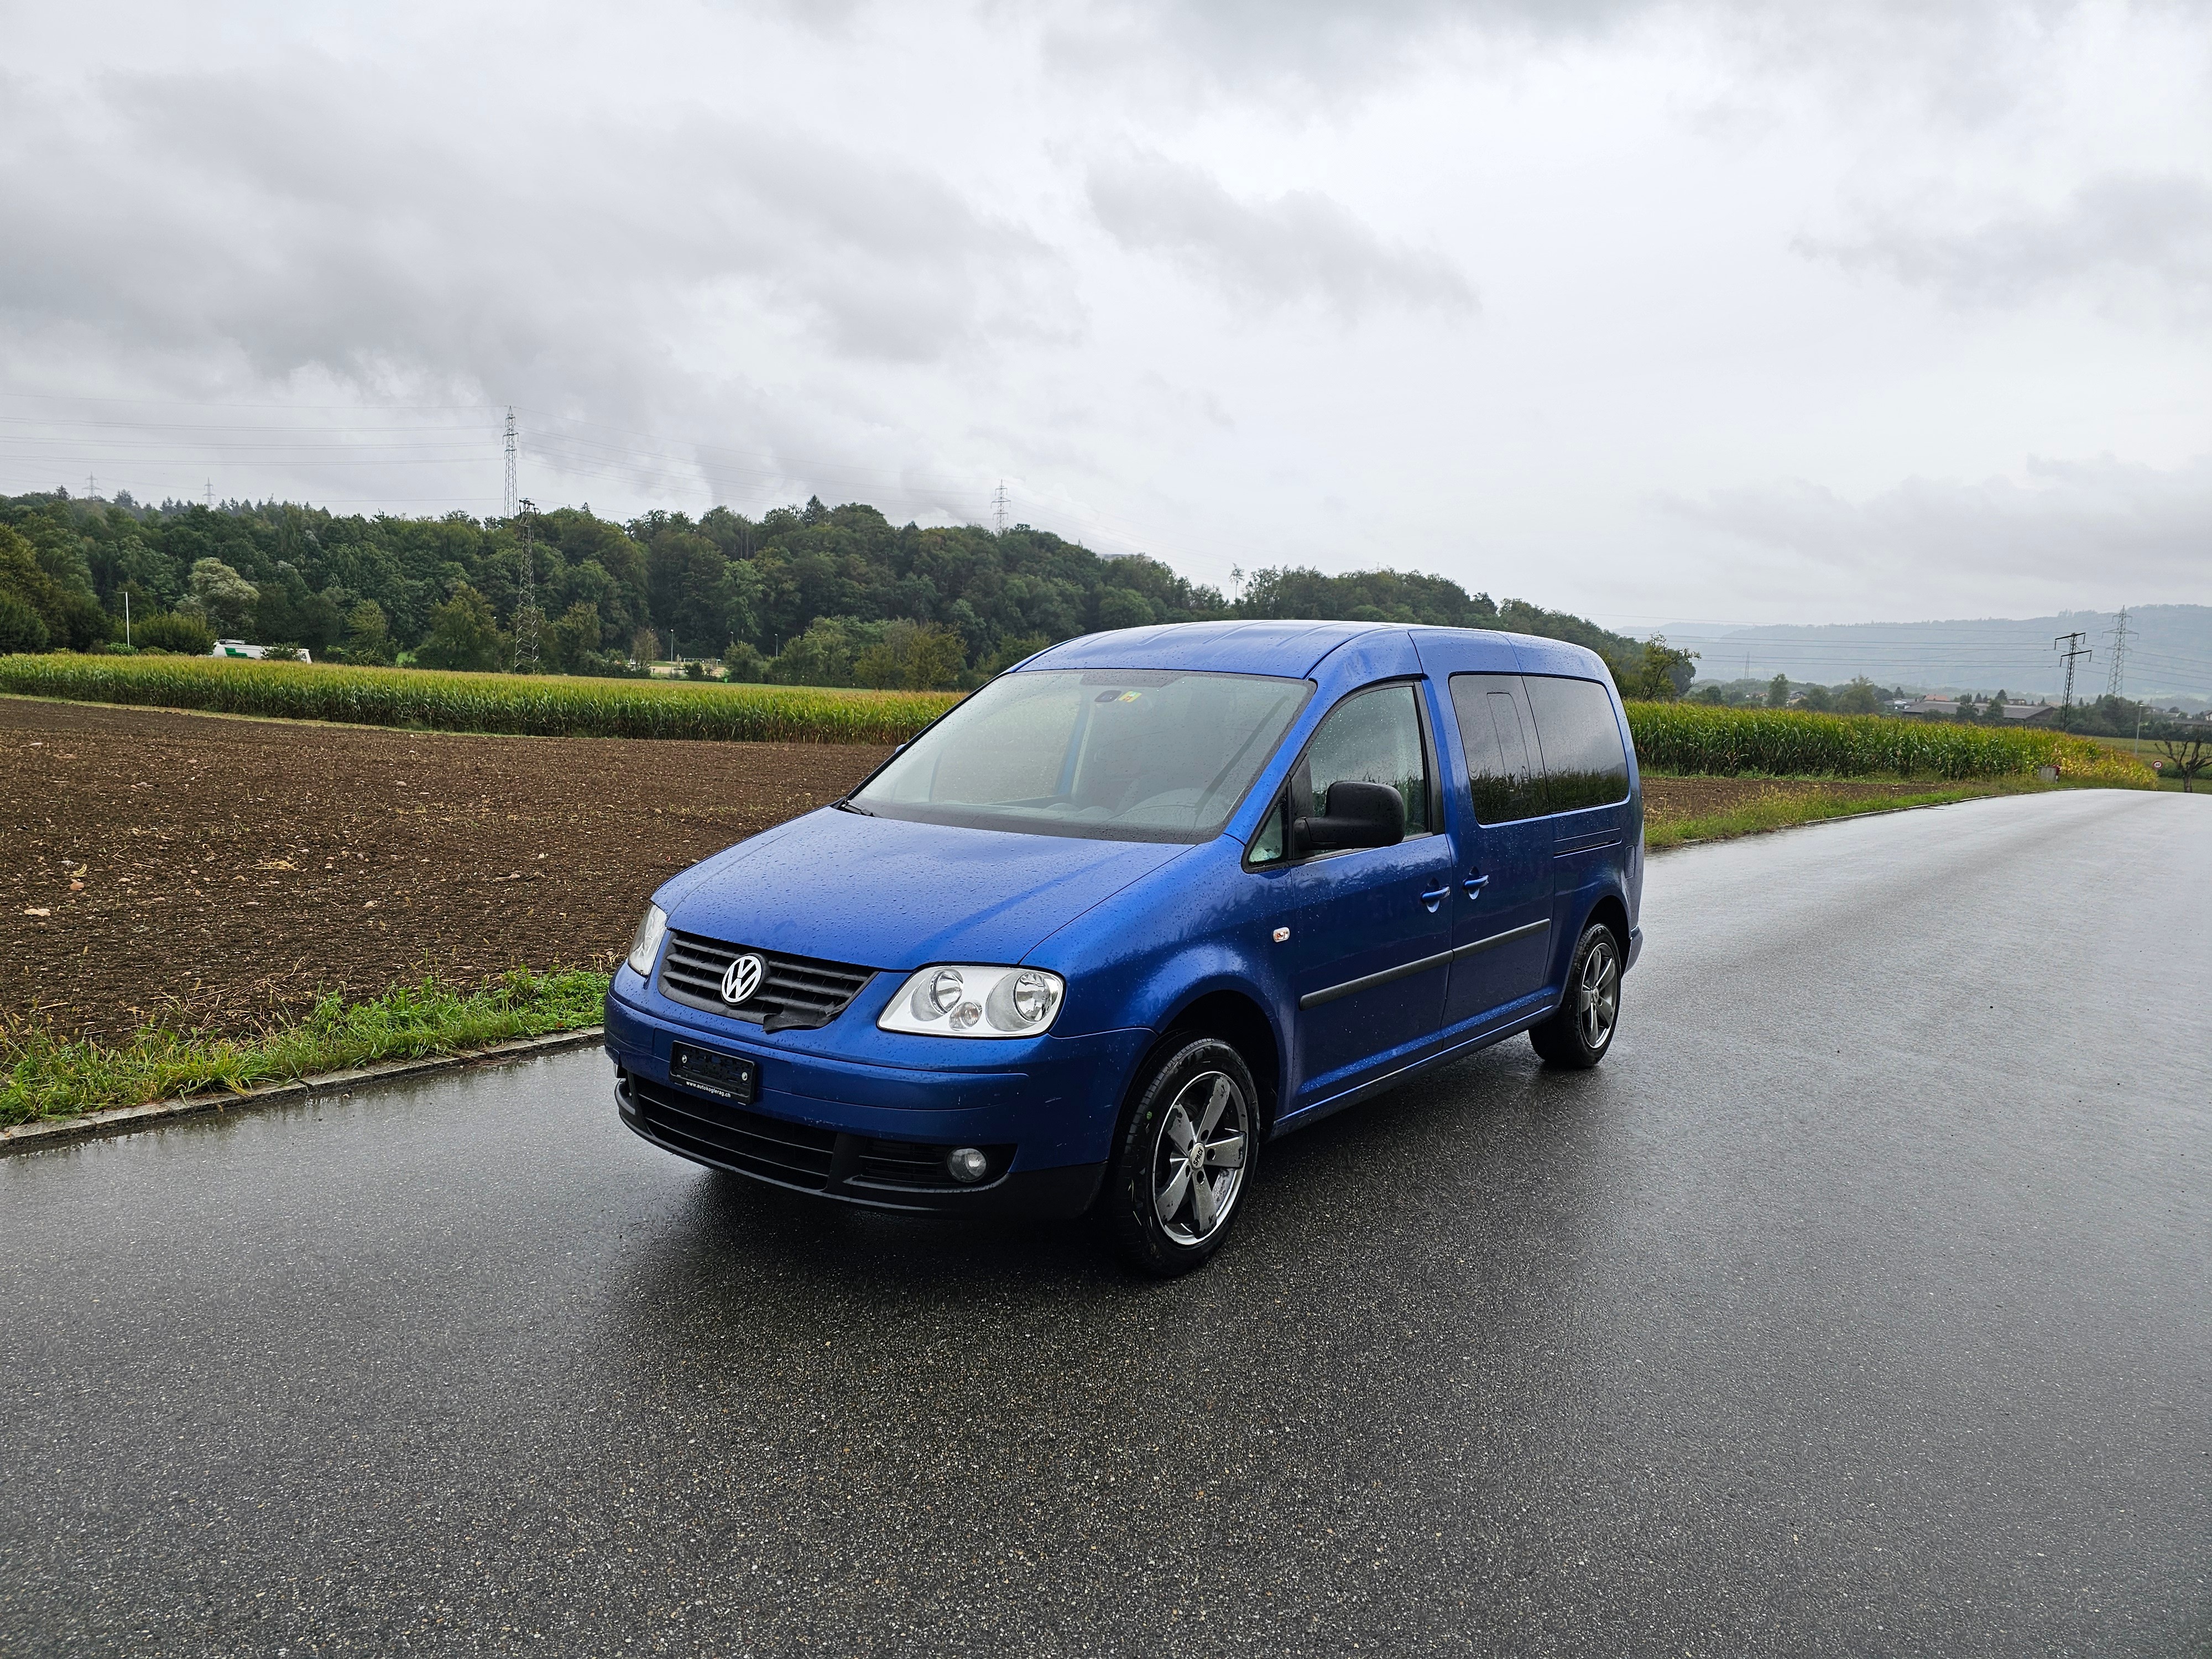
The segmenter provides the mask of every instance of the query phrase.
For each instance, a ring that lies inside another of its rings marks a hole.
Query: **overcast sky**
[[[861,499],[902,520],[988,521],[1002,477],[1016,517],[1225,585],[1232,566],[1413,567],[1642,630],[1665,622],[1905,620],[2212,599],[2212,11],[2201,5],[1443,3],[696,4],[322,7],[0,5],[0,488],[312,499],[346,510],[500,509],[499,410],[519,408],[524,495],[610,513]]]

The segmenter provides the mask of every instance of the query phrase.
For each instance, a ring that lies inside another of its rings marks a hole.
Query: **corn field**
[[[185,657],[125,658],[58,653],[0,657],[0,692],[50,698],[392,726],[526,735],[878,744],[902,742],[958,700],[954,694],[512,676]],[[2064,778],[2126,787],[2152,787],[2154,775],[2137,760],[2060,732],[1676,703],[1632,702],[1626,706],[1640,764],[1656,772],[1701,775],[1982,777],[2023,775],[2054,764]]]
[[[526,735],[872,744],[901,743],[957,700],[954,695],[481,674],[186,657],[131,658],[56,654],[0,656],[0,692],[51,698],[380,726]]]
[[[1656,772],[1698,775],[1857,776],[1886,775],[1953,779],[2025,775],[2054,764],[2063,778],[2124,787],[2152,787],[2153,774],[2141,763],[2081,738],[2048,729],[2009,729],[1867,715],[1837,715],[1766,709],[1735,709],[1687,703],[1632,702],[1626,705],[1640,765]]]

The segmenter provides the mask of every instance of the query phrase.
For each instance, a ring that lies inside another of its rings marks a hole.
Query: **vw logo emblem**
[[[742,1005],[751,998],[758,989],[764,975],[766,965],[762,957],[754,954],[747,953],[738,956],[727,968],[722,980],[721,994],[725,1001],[733,1006]]]

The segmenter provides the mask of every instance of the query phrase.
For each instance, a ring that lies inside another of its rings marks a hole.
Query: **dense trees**
[[[109,620],[82,570],[82,562],[66,534],[26,535],[0,520],[0,599],[8,602],[5,626],[13,638],[29,642],[19,648],[86,648],[108,637]]]
[[[622,673],[641,659],[679,654],[721,659],[735,678],[925,688],[969,684],[1058,640],[1095,630],[1230,617],[1344,618],[1508,629],[1575,641],[1604,653],[1631,695],[1679,696],[1692,672],[1687,655],[1610,633],[1580,617],[1466,590],[1447,578],[1381,568],[1340,576],[1285,567],[1253,573],[1236,602],[1146,556],[1110,558],[1025,525],[997,534],[977,527],[896,526],[866,504],[776,509],[755,520],[722,507],[698,518],[658,511],[622,526],[569,508],[501,520],[343,517],[294,504],[162,505],[73,499],[59,492],[1,500],[0,631],[81,650],[119,635],[124,597],[166,641],[216,635],[307,647],[319,658],[471,667],[510,666],[526,536],[540,616],[538,663],[551,672]]]

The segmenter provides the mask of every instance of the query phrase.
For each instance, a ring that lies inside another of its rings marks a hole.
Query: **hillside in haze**
[[[1931,690],[1991,692],[2002,687],[2018,696],[2057,698],[2063,684],[2063,663],[2053,641],[2077,630],[2094,655],[2076,663],[2075,696],[2093,696],[2106,689],[2117,614],[2082,611],[2035,617],[1824,626],[1765,626],[1717,630],[1686,626],[1668,630],[1670,643],[1699,652],[1698,678],[1705,680],[1764,679],[1779,672],[1796,681],[1834,684],[1862,675],[1881,684]],[[2212,701],[2212,605],[2166,605],[2129,609],[2125,695],[2159,704],[2201,709]]]

